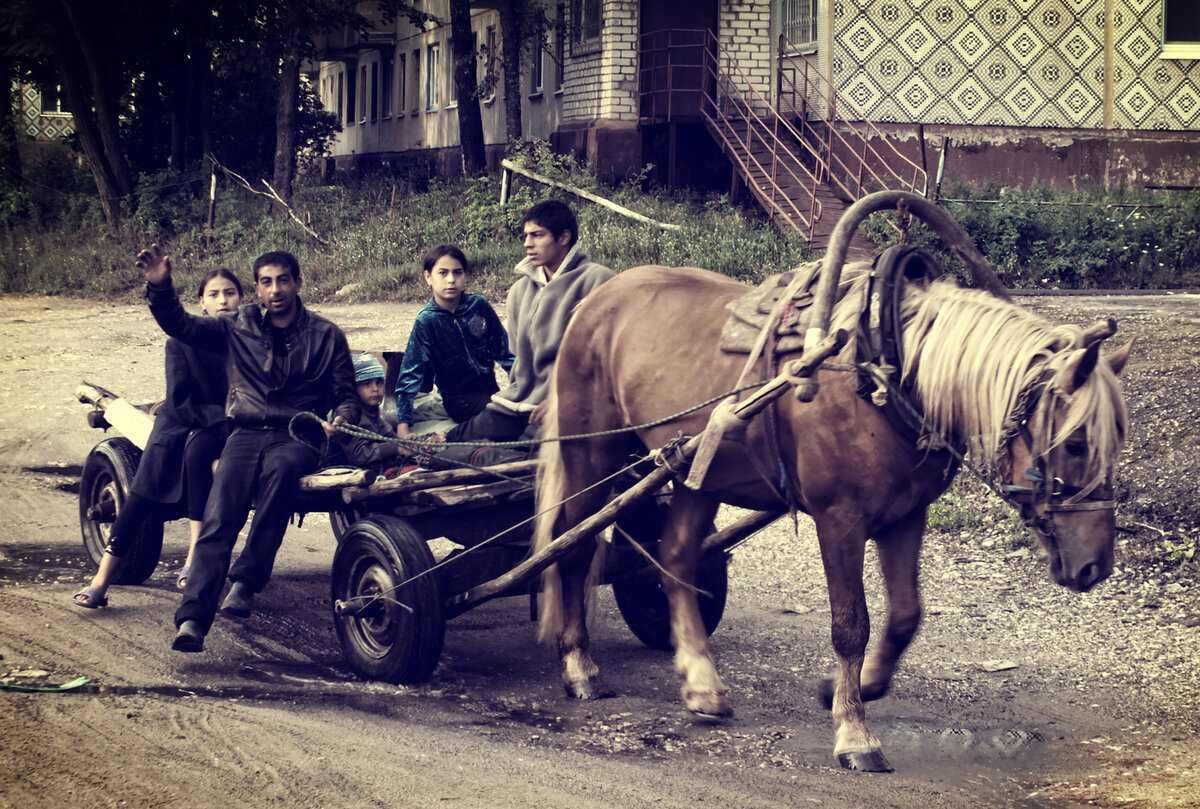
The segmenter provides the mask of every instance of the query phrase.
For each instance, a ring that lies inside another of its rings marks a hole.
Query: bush
[[[1149,194],[1064,193],[1045,189],[1018,190],[990,188],[959,188],[947,195],[954,201],[943,202],[996,268],[1005,284],[1015,288],[1081,289],[1152,288],[1187,288],[1200,286],[1200,192]],[[946,266],[962,274],[962,266],[923,225],[913,225],[911,239],[939,253]],[[877,245],[895,242],[896,234],[881,214],[866,223],[867,234]]]

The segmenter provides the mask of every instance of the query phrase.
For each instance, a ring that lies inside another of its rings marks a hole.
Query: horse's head
[[[1016,417],[1009,445],[1010,470],[1007,490],[1020,505],[1023,518],[1034,531],[1049,557],[1051,575],[1057,583],[1083,593],[1108,577],[1112,571],[1115,533],[1113,472],[1126,432],[1126,414],[1119,377],[1129,356],[1131,342],[1104,358],[1100,353],[1101,342],[1115,331],[1115,322],[1108,321],[1083,332],[1049,358],[1037,383],[1029,388]]]

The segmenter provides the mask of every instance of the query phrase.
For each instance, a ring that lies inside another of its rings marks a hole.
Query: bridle
[[[1012,455],[1012,441],[1020,435],[1029,447],[1034,464],[1025,470],[1024,476],[1033,486],[1005,484],[1002,488],[1005,498],[1017,507],[1026,526],[1033,528],[1052,542],[1056,542],[1054,523],[1047,515],[1056,513],[1113,510],[1115,506],[1111,472],[1106,477],[1098,477],[1085,487],[1069,485],[1051,469],[1049,460],[1053,436],[1053,415],[1057,401],[1063,397],[1045,378],[1028,387],[1022,394],[1008,421],[999,448],[1010,466]],[[1011,479],[1010,473],[1003,476]]]

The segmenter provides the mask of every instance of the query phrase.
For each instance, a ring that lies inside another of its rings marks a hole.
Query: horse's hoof
[[[596,679],[563,682],[566,695],[569,699],[582,700],[595,700],[611,698],[616,696],[615,692]]]
[[[689,712],[707,721],[721,721],[733,717],[733,707],[723,694],[710,692],[704,693],[692,692],[685,695],[685,704]]]
[[[832,678],[825,678],[818,683],[818,698],[823,706],[827,710],[832,710],[835,688]]]
[[[881,751],[877,751],[839,753],[836,758],[841,767],[850,770],[866,772],[893,772],[893,769]]]

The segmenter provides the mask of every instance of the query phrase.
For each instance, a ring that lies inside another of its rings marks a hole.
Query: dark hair
[[[470,273],[471,269],[469,262],[461,249],[455,245],[445,244],[440,244],[427,251],[422,259],[424,272],[431,272],[439,259],[448,256],[458,261],[462,266],[465,272]]]
[[[224,267],[218,267],[205,273],[200,282],[197,291],[197,297],[203,298],[206,286],[213,279],[219,277],[224,278],[232,282],[238,292],[239,296],[243,296],[244,294],[241,282],[233,271]]]
[[[525,212],[520,224],[523,226],[527,223],[532,222],[545,228],[557,239],[566,231],[570,231],[572,235],[568,247],[573,246],[578,238],[578,225],[575,215],[568,205],[558,200],[550,199],[537,204]]]
[[[258,256],[253,265],[253,278],[257,284],[259,271],[263,266],[280,266],[289,270],[294,280],[298,282],[301,280],[301,272],[299,264],[295,256],[289,252],[283,251],[271,251]]]

